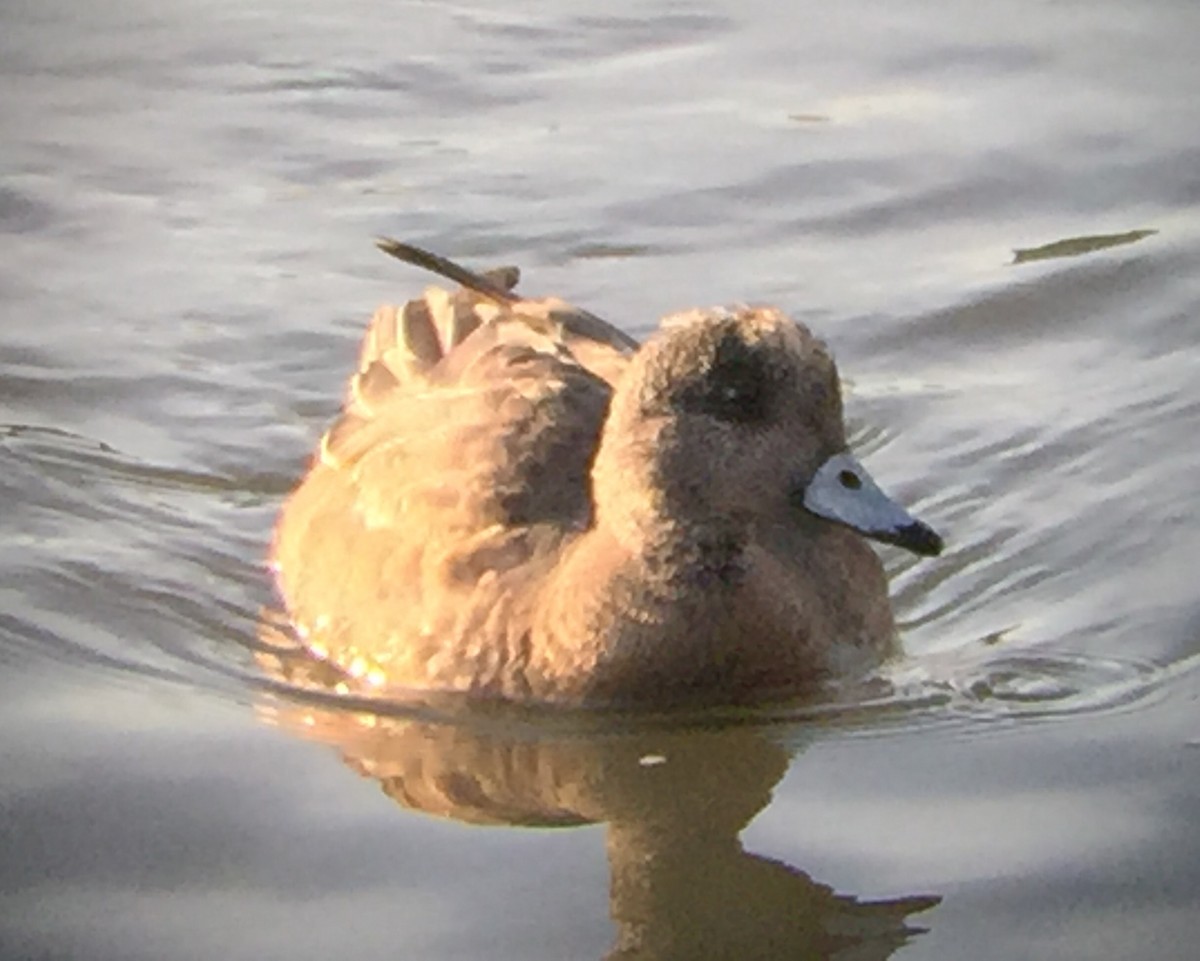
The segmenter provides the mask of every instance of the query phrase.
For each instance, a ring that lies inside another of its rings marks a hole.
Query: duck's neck
[[[746,576],[744,550],[750,526],[731,517],[708,517],[687,489],[665,487],[661,477],[645,472],[649,458],[610,459],[598,456],[593,473],[596,510],[593,526],[568,548],[541,600],[530,654],[535,664],[530,676],[551,680],[557,689],[533,693],[553,700],[654,701],[714,662],[719,627],[737,606],[731,601]]]
[[[641,431],[631,440],[627,434],[606,432],[593,466],[594,528],[611,536],[632,559],[638,559],[652,566],[690,564],[725,565],[739,553],[749,528],[747,519],[710,508],[704,465],[672,465],[666,460],[674,446],[665,433],[671,428],[663,423],[657,431]]]

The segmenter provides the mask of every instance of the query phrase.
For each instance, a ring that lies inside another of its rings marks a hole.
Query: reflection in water
[[[610,915],[618,929],[611,959],[885,958],[922,929],[908,924],[908,915],[934,907],[941,898],[916,895],[874,902],[839,894],[796,868],[745,850],[738,835],[766,804],[788,765],[788,752],[761,729],[750,726],[585,730],[495,723],[467,716],[458,725],[277,701],[261,710],[269,721],[336,747],[354,770],[379,781],[385,792],[404,807],[473,824],[547,827],[606,823],[610,884]],[[274,678],[294,685],[298,674],[325,669],[306,657],[262,656],[263,665]]]

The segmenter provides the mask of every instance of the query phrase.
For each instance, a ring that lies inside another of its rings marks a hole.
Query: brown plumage
[[[272,553],[290,616],[309,649],[370,686],[400,692],[434,690],[569,704],[731,703],[775,698],[805,691],[823,679],[870,667],[894,649],[894,629],[881,564],[854,526],[925,554],[941,549],[935,534],[888,502],[884,528],[869,501],[865,525],[841,502],[865,484],[864,497],[876,488],[847,455],[837,371],[828,350],[808,330],[769,307],[678,314],[642,346],[601,319],[558,300],[525,300],[514,294],[515,269],[479,275],[406,244],[383,241],[385,251],[467,284],[455,294],[432,288],[419,300],[378,310],[367,333],[342,415],[326,434],[310,472],[282,509]],[[817,478],[833,509],[809,493]]]

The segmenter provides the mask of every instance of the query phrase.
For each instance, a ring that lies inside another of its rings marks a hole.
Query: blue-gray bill
[[[937,556],[943,550],[943,540],[930,526],[915,518],[880,489],[862,465],[850,453],[841,453],[829,458],[815,473],[804,493],[803,506],[813,514],[844,524],[873,539],[899,546],[921,556]]]

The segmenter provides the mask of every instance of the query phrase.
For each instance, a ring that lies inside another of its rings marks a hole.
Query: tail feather
[[[417,266],[457,283],[483,297],[497,303],[515,303],[519,298],[511,292],[520,274],[515,268],[508,267],[479,274],[442,256],[419,247],[390,238],[377,238],[376,245],[380,250],[407,263]]]
[[[633,338],[597,316],[555,298],[533,301],[523,300],[515,292],[521,273],[514,265],[476,272],[421,248],[383,238],[377,244],[385,253],[463,285],[452,292],[434,286],[401,307],[386,305],[376,310],[362,341],[357,371],[350,379],[341,416],[322,439],[321,458],[332,466],[353,460],[363,431],[400,388],[458,375],[494,345],[515,335],[520,342],[541,337],[541,350],[551,355],[567,349],[580,365],[612,384],[637,344]],[[472,341],[473,346],[444,364],[452,352],[482,326],[489,336]],[[520,321],[516,330],[504,325],[504,319]]]

